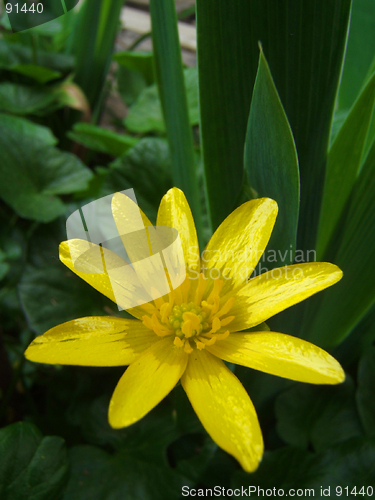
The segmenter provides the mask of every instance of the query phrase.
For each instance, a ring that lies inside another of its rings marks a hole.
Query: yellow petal
[[[194,270],[199,272],[200,268],[199,263],[199,248],[196,230],[192,214],[184,193],[177,188],[171,188],[162,199],[159,208],[157,218],[157,226],[163,226],[172,227],[178,230],[181,241],[185,259],[188,270]]]
[[[332,285],[341,279],[343,273],[337,266],[327,263],[304,263],[275,269],[252,279],[242,288],[236,292],[234,305],[229,313],[236,317],[228,326],[229,331],[240,331],[257,325],[285,309]],[[223,297],[223,304],[227,297]]]
[[[195,351],[190,355],[187,368],[181,380],[183,386],[194,409],[206,430],[218,445],[236,458],[247,472],[255,471],[263,455],[263,440],[255,409],[248,395],[240,382],[221,361],[205,350]]]
[[[150,256],[150,250],[148,240],[148,234],[144,227],[152,226],[152,224],[136,203],[129,197],[121,193],[114,193],[112,200],[112,214],[116,224],[117,229],[127,253],[131,262],[135,262],[146,258]]]
[[[173,338],[169,337],[157,342],[146,351],[133,363],[128,368],[120,380],[112,396],[109,409],[109,422],[112,427],[119,428],[127,426],[139,420],[151,410],[172,390],[179,380],[185,369],[188,356],[184,350],[173,345]]]
[[[276,202],[268,198],[254,199],[242,205],[227,217],[214,233],[202,255],[202,264],[206,269],[205,276],[217,277],[211,269],[216,267],[225,278],[224,291],[229,284],[233,287],[242,283],[248,279],[262,255],[268,242],[276,219],[278,208]]]
[[[30,345],[25,353],[26,358],[32,361],[50,364],[60,364],[94,366],[120,366],[129,364],[154,343],[158,338],[152,331],[147,328],[139,321],[113,317],[85,317],[58,325],[35,339]]]
[[[219,341],[207,348],[211,353],[226,361],[256,369],[264,372],[298,381],[316,384],[336,384],[342,382],[345,378],[344,371],[338,362],[324,350],[306,341],[280,333],[268,332],[256,332],[252,333],[233,333],[225,340]]]
[[[61,243],[59,249],[59,256],[61,261],[72,271],[94,288],[114,302],[140,320],[144,314],[144,310],[137,306],[131,307],[135,304],[151,301],[151,297],[148,297],[145,291],[131,267],[120,257],[110,250],[84,240],[73,239]]]

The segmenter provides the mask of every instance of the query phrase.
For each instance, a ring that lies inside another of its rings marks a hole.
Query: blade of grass
[[[371,121],[375,100],[375,73],[360,95],[340,130],[329,152],[321,215],[320,219],[317,250],[318,258],[323,254],[348,198],[360,168],[363,153]]]
[[[325,260],[335,262],[343,271],[344,275],[341,281],[332,288],[324,291],[316,305],[309,313],[306,323],[306,330],[309,334],[307,338],[315,343],[328,347],[339,344],[353,329],[375,303],[375,262],[374,258],[375,252],[375,140],[365,160],[360,174],[354,185],[347,205],[338,223],[336,232],[325,254]]]
[[[95,116],[97,116],[99,111],[105,81],[111,61],[114,42],[118,27],[120,12],[125,0],[86,0],[83,4],[78,14],[78,18],[75,25],[71,50],[76,55],[76,73],[75,80],[85,93],[89,101]]]
[[[189,120],[187,101],[183,72],[181,51],[178,34],[176,10],[174,0],[150,0],[150,8],[152,27],[152,34],[157,82],[172,158],[172,177],[174,185],[182,189],[185,193],[189,202],[196,222],[198,235],[201,234],[201,215],[194,148],[192,131]]]

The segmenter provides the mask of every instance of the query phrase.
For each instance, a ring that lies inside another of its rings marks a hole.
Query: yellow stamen
[[[231,322],[234,320],[235,316],[229,316],[225,318],[219,321],[221,321],[221,326],[226,326]]]
[[[200,272],[198,280],[198,285],[197,290],[195,296],[194,303],[197,307],[198,306],[200,305],[205,291],[207,286],[207,280],[204,276],[202,272],[201,274]]]
[[[222,315],[227,314],[232,307],[234,303],[234,297],[231,297],[231,298],[227,300],[223,307],[216,313],[216,317],[220,318]]]
[[[184,345],[185,341],[180,338],[181,337],[176,336],[174,340],[174,345],[180,348],[185,346]]]
[[[158,297],[154,299],[154,303],[156,307],[159,311],[164,303],[164,301],[163,297]],[[155,289],[151,288],[151,291],[154,292]],[[153,296],[157,295],[156,294],[154,294],[153,292]],[[158,291],[157,294],[158,296]]]

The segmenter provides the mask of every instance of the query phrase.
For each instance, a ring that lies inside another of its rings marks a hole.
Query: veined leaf
[[[2,458],[0,468],[0,495],[3,500],[8,500],[26,498],[38,500],[46,500],[59,497],[60,493],[66,482],[69,469],[69,463],[64,440],[59,437],[43,437],[40,431],[30,423],[19,422],[0,429],[0,452]]]
[[[298,161],[292,133],[272,78],[265,56],[261,50],[257,75],[254,88],[245,145],[245,166],[250,184],[259,197],[268,197],[277,201],[279,210],[276,222],[268,248],[277,251],[279,255],[278,260],[274,267],[290,264],[295,250],[299,205],[299,178]],[[287,260],[283,259],[280,255],[288,255]]]
[[[350,194],[361,165],[362,156],[368,133],[375,102],[375,73],[363,90],[341,128],[329,152],[323,200],[319,228],[317,251],[319,258],[323,254]]]
[[[13,131],[20,136],[32,138],[36,139],[47,145],[56,145],[58,141],[54,136],[49,128],[33,123],[33,122],[21,117],[0,113],[0,119],[1,127],[3,126],[7,128],[8,130]]]
[[[43,88],[37,88],[9,82],[4,82],[0,84],[0,110],[22,115],[31,114],[43,111],[56,101],[55,95],[47,89]]]
[[[29,219],[45,222],[51,221],[66,211],[65,205],[56,195],[77,192],[86,188],[89,180],[93,177],[91,171],[81,163],[77,157],[46,144],[32,136],[23,136],[21,130],[9,128],[4,124],[0,122],[0,197],[22,217]]]

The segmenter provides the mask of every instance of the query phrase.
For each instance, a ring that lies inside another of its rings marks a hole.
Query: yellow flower
[[[255,409],[243,386],[222,360],[298,381],[319,384],[334,384],[344,381],[345,375],[339,363],[325,351],[303,340],[280,333],[268,331],[263,322],[272,316],[337,282],[342,276],[340,269],[330,263],[307,263],[288,266],[249,279],[267,245],[277,214],[277,203],[266,198],[249,201],[238,208],[219,226],[200,258],[194,221],[184,194],[174,187],[163,197],[158,211],[157,226],[168,226],[178,230],[187,266],[187,276],[182,285],[165,296],[127,310],[137,319],[125,319],[117,317],[87,317],[67,322],[52,329],[34,340],[25,353],[29,360],[44,363],[101,366],[129,365],[114,391],[109,408],[109,422],[114,429],[127,426],[139,420],[160,402],[180,380],[194,409],[206,430],[218,445],[236,458],[246,471],[255,471],[263,454],[263,440]],[[60,244],[60,260],[74,272],[110,299],[116,301],[108,274],[98,271],[96,263],[87,257],[85,273],[73,266],[71,248],[82,249],[88,242],[76,240]],[[123,234],[124,224],[130,220],[124,215],[132,202],[122,194],[115,194],[112,203],[112,211],[119,233]],[[121,283],[121,269],[125,262],[109,250],[102,248],[106,262],[111,261],[118,272],[117,281],[126,290],[126,283]],[[152,226],[146,216],[142,213],[144,226]],[[257,331],[245,331],[258,325]]]

